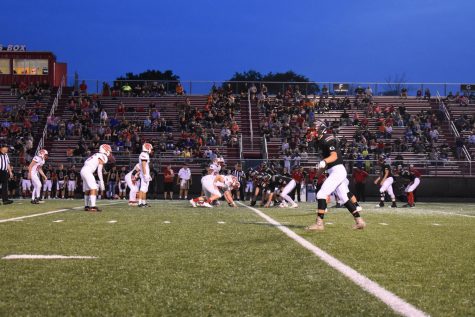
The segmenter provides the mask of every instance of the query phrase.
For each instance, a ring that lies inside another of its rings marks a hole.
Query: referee
[[[235,169],[231,171],[231,174],[236,177],[240,184],[240,188],[239,189],[235,191],[236,195],[236,199],[238,202],[241,198],[242,197],[244,201],[245,178],[245,174],[242,170],[242,167],[240,163],[238,163],[235,165]]]
[[[8,180],[13,177],[13,175],[8,155],[8,148],[9,148],[7,144],[2,144],[0,150],[0,184],[2,188],[2,200],[4,205],[10,204],[13,203],[13,200],[9,200],[8,197]]]

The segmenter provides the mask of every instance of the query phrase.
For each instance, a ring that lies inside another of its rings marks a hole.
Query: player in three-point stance
[[[125,181],[130,190],[129,193],[129,206],[136,206],[138,205],[137,198],[137,193],[140,189],[140,175],[139,177],[140,169],[140,164],[136,164],[132,170],[128,173],[125,176]]]
[[[146,197],[148,190],[150,181],[152,180],[150,172],[150,165],[149,167],[150,160],[150,156],[153,150],[152,144],[148,143],[144,143],[142,147],[142,151],[139,157],[140,175],[140,189],[138,195],[138,207],[152,207],[147,204]]]
[[[232,197],[231,190],[236,190],[240,188],[240,184],[236,177],[232,175],[215,175],[212,174],[204,176],[201,180],[202,188],[204,195],[190,200],[190,204],[194,207],[198,206],[212,208],[212,203],[220,198],[224,196],[230,207],[237,207]]]
[[[83,182],[83,187],[85,203],[85,210],[94,212],[101,211],[96,205],[96,200],[98,192],[98,185],[94,176],[94,171],[95,173],[97,169],[97,173],[99,180],[99,189],[104,192],[105,186],[103,178],[102,170],[104,165],[108,162],[108,157],[112,154],[112,150],[109,144],[102,144],[99,148],[99,152],[94,154],[87,159],[84,164],[80,172],[81,177]]]
[[[337,191],[340,200],[353,216],[355,222],[354,229],[363,229],[366,225],[359,213],[356,206],[348,197],[347,177],[347,172],[343,164],[342,155],[339,148],[339,144],[337,138],[332,135],[326,134],[326,127],[324,123],[320,121],[315,121],[316,131],[316,136],[318,144],[324,158],[317,166],[321,170],[326,168],[328,175],[317,194],[317,200],[318,206],[316,223],[307,227],[307,230],[313,230],[320,231],[324,230],[324,217],[327,206],[327,197],[335,191]]]
[[[33,159],[29,166],[29,178],[33,186],[32,197],[31,204],[38,204],[44,202],[40,198],[41,190],[42,186],[41,181],[39,177],[41,175],[46,182],[47,178],[42,169],[42,167],[45,163],[48,156],[47,150],[41,149],[38,153]]]
[[[389,163],[385,158],[385,156],[381,156],[379,160],[381,167],[381,175],[373,183],[380,186],[380,203],[376,207],[380,208],[384,207],[385,193],[388,193],[392,201],[391,208],[397,208],[396,199],[393,189],[392,185],[394,181],[393,175],[391,167]]]

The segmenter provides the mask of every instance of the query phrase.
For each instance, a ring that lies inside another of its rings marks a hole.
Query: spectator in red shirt
[[[173,198],[173,187],[175,174],[170,164],[164,169],[164,199],[167,199],[167,192],[171,201]]]
[[[83,95],[87,95],[87,85],[85,81],[83,80],[79,87],[80,91],[80,94]]]
[[[291,198],[295,200],[295,193],[297,194],[297,198],[298,202],[301,202],[300,195],[300,191],[302,183],[304,180],[304,175],[302,169],[304,168],[296,167],[295,167],[291,174],[296,183],[296,186],[293,192],[290,194]]]
[[[352,175],[355,186],[355,195],[358,201],[360,201],[365,202],[366,198],[365,193],[365,186],[366,178],[367,178],[369,174],[361,168],[359,167],[355,167]]]

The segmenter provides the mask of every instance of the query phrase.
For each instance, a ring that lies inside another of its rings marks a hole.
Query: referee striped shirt
[[[241,171],[234,169],[231,173],[232,175],[236,177],[239,182],[241,182],[243,177],[245,174],[241,169]]]
[[[8,167],[10,163],[9,159],[8,154],[6,154],[0,153],[0,171],[8,171]]]

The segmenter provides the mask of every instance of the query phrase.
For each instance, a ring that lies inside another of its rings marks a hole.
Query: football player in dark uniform
[[[285,200],[278,206],[283,208],[288,206],[291,208],[297,208],[298,206],[292,198],[288,195],[296,186],[296,181],[291,177],[277,174],[271,177],[271,181],[269,186],[272,191],[269,195],[267,200],[266,207],[270,207],[273,200],[276,194],[280,193],[280,197]]]
[[[375,207],[384,207],[385,193],[386,195],[386,191],[390,197],[392,201],[391,208],[397,208],[396,202],[396,198],[393,189],[392,184],[394,183],[394,179],[392,169],[389,163],[386,159],[384,155],[379,158],[379,162],[381,166],[381,175],[373,183],[380,186],[380,196],[381,194],[380,203]]]
[[[326,127],[324,123],[318,120],[315,122],[316,130],[316,136],[319,148],[324,159],[319,162],[318,167],[321,170],[326,169],[328,176],[323,183],[321,188],[317,194],[317,200],[318,206],[316,223],[307,227],[307,230],[314,230],[319,231],[324,230],[324,217],[327,206],[327,197],[334,192],[336,192],[342,203],[349,211],[354,218],[355,224],[352,228],[357,229],[363,229],[366,225],[359,213],[356,206],[348,197],[347,172],[343,164],[343,160],[338,141],[336,137],[331,134],[326,134]]]

